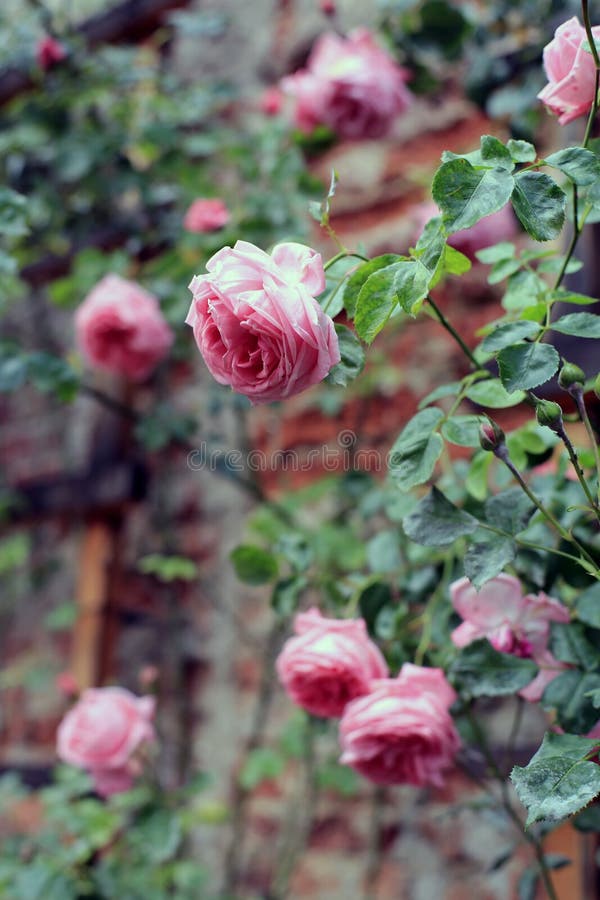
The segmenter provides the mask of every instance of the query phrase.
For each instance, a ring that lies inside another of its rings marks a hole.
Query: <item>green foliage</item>
[[[529,390],[545,383],[557,372],[560,362],[560,356],[554,347],[548,344],[519,342],[501,350],[498,355],[498,362],[501,381],[508,392],[513,392],[519,390]]]
[[[248,584],[255,585],[263,584],[272,580],[276,577],[279,568],[276,557],[271,553],[257,546],[249,545],[240,545],[231,552],[230,557],[238,578]]]
[[[471,697],[512,695],[531,682],[537,673],[537,666],[532,660],[498,652],[486,639],[473,642],[461,650],[450,666],[448,673],[460,693]]]
[[[157,554],[150,554],[140,559],[138,563],[138,569],[145,574],[150,574],[167,583],[177,580],[186,581],[194,581],[198,576],[198,567],[192,560],[181,556],[173,555],[168,556]]]
[[[446,546],[453,543],[457,539],[474,532],[478,524],[477,520],[468,513],[453,504],[434,486],[430,493],[418,503],[414,510],[402,521],[403,528],[408,537],[426,546]]]
[[[443,449],[443,439],[434,431],[444,416],[439,408],[426,408],[415,415],[405,427],[391,448],[388,463],[391,477],[401,490],[407,490],[426,481],[431,477],[436,463]]]
[[[547,241],[556,238],[562,229],[565,219],[566,196],[563,190],[548,176],[542,173],[529,171],[516,175],[512,199],[513,208],[521,223],[530,236],[539,241]]]
[[[514,181],[509,171],[503,167],[475,167],[465,158],[456,158],[442,164],[436,173],[432,187],[433,198],[443,212],[443,223],[449,234],[467,228],[475,224],[482,218],[501,209],[510,198],[513,191]]]
[[[250,790],[258,786],[261,782],[277,778],[283,772],[285,761],[282,755],[274,749],[266,747],[262,747],[251,751],[246,758],[239,775],[239,783],[245,790]]]
[[[362,345],[351,330],[343,325],[336,324],[335,329],[338,336],[341,360],[330,372],[327,379],[331,383],[344,387],[351,381],[358,377],[364,368],[365,360],[365,355]]]

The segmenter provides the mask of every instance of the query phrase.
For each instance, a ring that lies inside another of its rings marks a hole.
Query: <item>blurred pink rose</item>
[[[260,98],[259,105],[262,112],[268,116],[275,116],[281,111],[283,103],[283,97],[281,91],[276,87],[269,87],[264,90]]]
[[[371,680],[386,677],[388,673],[387,665],[379,650],[368,636],[363,619],[344,620],[324,618],[317,609],[313,608],[308,612],[297,615],[294,624],[295,635],[286,642],[276,662],[276,670],[282,684],[292,701],[314,715],[324,717],[336,717],[341,715],[348,702],[368,692]]]
[[[308,134],[319,124],[328,126],[338,137],[352,139],[383,137],[389,132],[397,115],[405,111],[411,101],[411,95],[405,84],[410,74],[398,65],[375,41],[368,29],[361,28],[353,31],[345,38],[333,33],[322,35],[314,45],[305,69],[283,79],[281,83],[284,91],[296,99],[295,120],[298,127]]]
[[[38,40],[36,51],[36,57],[38,65],[42,70],[47,70],[64,59],[68,55],[65,49],[58,41],[47,35]]]
[[[91,770],[90,774],[93,780],[96,793],[103,797],[107,797],[130,790],[133,785],[135,776],[138,772],[128,764],[120,768]]]
[[[448,710],[456,697],[442,670],[404,664],[396,679],[383,679],[372,682],[370,693],[348,704],[340,723],[341,760],[372,781],[381,784],[444,785],[443,772],[450,767],[460,744],[460,739]]]
[[[568,623],[570,619],[569,611],[563,604],[542,592],[524,596],[519,579],[502,572],[477,591],[466,577],[451,584],[450,591],[452,604],[464,621],[451,633],[452,640],[456,646],[463,647],[480,638],[487,638],[496,650],[521,657],[533,659],[540,668],[540,672],[533,681],[519,692],[526,699],[532,702],[540,699],[546,687],[566,666],[554,658],[547,646],[550,634],[550,622]]]
[[[155,700],[151,697],[138,697],[120,686],[85,690],[79,700],[65,716],[60,724],[57,735],[57,754],[61,760],[90,772],[98,788],[98,792],[107,795],[118,791],[106,788],[110,785],[125,785],[117,790],[125,790],[131,785],[131,780],[139,771],[139,765],[132,757],[142,744],[154,739],[153,719],[155,710]]]
[[[298,393],[321,381],[340,360],[338,341],[333,322],[323,311],[314,298],[324,290],[325,280],[321,256],[309,247],[294,243],[278,244],[269,255],[250,243],[238,241],[233,248],[225,247],[208,260],[206,274],[194,277],[190,285],[193,299],[186,321],[193,329],[196,343],[213,377],[221,384],[228,384],[237,392],[245,395],[255,404],[279,400]]]
[[[156,298],[134,282],[126,280],[117,275],[109,274],[100,281],[87,296],[75,314],[76,334],[79,348],[92,366],[123,376],[133,381],[140,381],[147,377],[167,354],[173,341],[173,334],[163,317]]]
[[[544,48],[543,57],[545,71],[549,82],[537,96],[554,114],[559,115],[559,124],[565,125],[577,118],[588,114],[593,104],[595,85],[595,67],[592,53],[584,49],[583,44],[588,39],[584,28],[576,16],[558,27],[553,40]],[[592,31],[597,44],[600,37],[600,26],[595,26]]]
[[[79,692],[79,687],[73,674],[68,671],[63,671],[56,676],[55,683],[58,690],[65,696],[71,698],[76,697]]]
[[[497,212],[485,217],[471,227],[451,234],[447,240],[448,244],[467,256],[472,262],[476,259],[476,252],[500,242],[512,240],[519,232],[516,221],[509,203]],[[442,214],[434,201],[428,201],[415,206],[412,211],[412,217],[415,224],[414,242],[416,243],[421,235],[425,226],[432,218]]]
[[[222,229],[230,220],[230,214],[224,202],[220,199],[205,199],[201,198],[194,201],[190,206],[185,215],[183,222],[184,228],[190,232],[201,233],[206,233]]]

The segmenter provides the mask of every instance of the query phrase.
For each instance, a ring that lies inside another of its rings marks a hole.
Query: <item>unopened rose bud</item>
[[[74,698],[78,696],[79,692],[79,687],[73,674],[68,671],[63,671],[56,676],[55,680],[55,684],[58,690],[67,698]]]
[[[546,426],[555,431],[563,428],[562,409],[558,404],[552,401],[544,400],[538,400],[536,406],[536,417],[538,424]]]
[[[336,14],[337,10],[334,0],[320,0],[319,6],[322,13],[327,16],[333,16]]]
[[[582,387],[585,382],[585,374],[581,368],[577,365],[569,362],[564,362],[558,377],[558,382],[560,387],[567,391],[573,387]]]
[[[495,453],[505,442],[505,435],[502,429],[494,422],[490,418],[480,424],[479,435],[480,445],[484,450]]]

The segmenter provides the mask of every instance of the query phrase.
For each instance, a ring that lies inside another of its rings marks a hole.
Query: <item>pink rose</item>
[[[193,202],[187,211],[184,218],[183,223],[185,229],[191,232],[200,233],[206,233],[222,229],[230,220],[230,215],[229,211],[224,203],[221,199],[216,198],[214,199],[198,199]]]
[[[75,315],[76,334],[79,347],[91,365],[135,381],[140,381],[147,377],[167,354],[173,341],[173,334],[162,315],[156,298],[134,282],[126,280],[117,275],[111,274],[106,276],[92,289],[78,309]]]
[[[325,278],[320,254],[309,248],[295,243],[284,243],[275,247],[270,255],[249,243],[239,240],[233,248],[225,247],[208,260],[206,274],[194,277],[190,285],[193,299],[186,321],[193,329],[196,343],[213,377],[221,384],[228,384],[237,392],[245,395],[255,404],[278,400],[294,395],[321,381],[340,360],[338,341],[332,320],[325,314],[314,298],[324,290]]]
[[[274,116],[278,115],[282,108],[283,102],[283,97],[281,91],[276,87],[270,87],[265,89],[261,96],[259,103],[260,110],[267,116]]]
[[[512,240],[519,232],[516,221],[509,203],[500,210],[485,217],[469,228],[461,230],[450,235],[447,240],[448,244],[467,256],[473,262],[476,258],[476,252],[500,242]],[[442,214],[433,200],[416,205],[411,213],[415,226],[414,242],[417,242],[425,226],[432,218]]]
[[[543,55],[544,67],[549,82],[537,96],[554,114],[559,115],[559,124],[565,125],[577,118],[588,114],[593,104],[595,87],[595,67],[592,53],[584,49],[583,44],[588,39],[584,28],[576,16],[558,27],[553,40],[544,48]],[[600,25],[592,29],[596,44],[600,36]]]
[[[345,38],[333,33],[325,34],[318,39],[312,50],[305,69],[283,79],[281,83],[283,90],[293,96],[296,102],[295,119],[298,128],[309,134],[318,124],[327,125],[338,137],[353,139],[381,137],[389,133],[395,118],[410,105],[411,95],[405,84],[409,76],[375,41],[368,29],[361,28],[353,31]]]
[[[79,687],[73,674],[68,671],[58,673],[55,679],[55,684],[57,688],[65,697],[74,698],[79,694]]]
[[[519,692],[524,698],[533,702],[540,699],[546,686],[566,667],[555,659],[547,647],[550,633],[550,621],[567,623],[570,619],[568,609],[561,603],[543,593],[523,595],[521,584],[518,578],[502,573],[477,591],[467,578],[462,578],[452,584],[450,588],[452,605],[464,621],[451,633],[452,640],[456,646],[463,647],[478,639],[487,638],[496,650],[521,657],[533,659],[541,670],[533,681]]]
[[[448,710],[457,697],[441,670],[405,664],[396,679],[388,678],[372,682],[370,693],[348,704],[340,721],[341,760],[372,781],[381,784],[443,785],[443,772],[452,765],[453,758],[460,745],[460,739]]]
[[[65,49],[60,43],[50,36],[46,35],[38,41],[36,49],[36,58],[39,67],[45,71],[62,61],[68,55]]]
[[[124,785],[117,790],[125,790],[130,786],[132,778],[140,772],[139,764],[133,757],[143,743],[154,739],[154,729],[152,724],[155,708],[155,700],[151,697],[138,697],[120,686],[85,690],[79,700],[63,718],[57,733],[57,753],[60,759],[70,764],[89,771],[98,787],[98,792],[106,795],[117,792],[108,786]]]
[[[314,715],[324,717],[336,717],[342,714],[347,703],[368,692],[373,679],[385,678],[388,673],[387,665],[377,646],[369,639],[364,621],[360,619],[346,620],[324,618],[318,610],[313,608],[308,612],[297,615],[294,624],[295,637],[290,638],[285,644],[276,662],[276,670],[282,684],[292,701]]]

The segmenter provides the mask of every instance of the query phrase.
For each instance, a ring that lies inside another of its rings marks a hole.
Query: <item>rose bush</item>
[[[433,785],[439,787],[444,784],[444,772],[452,766],[454,757],[460,745],[460,740],[448,709],[457,697],[441,670],[404,664],[396,678],[381,679],[373,682],[367,695],[348,704],[340,723],[341,760],[377,784],[410,784],[418,786]]]
[[[190,285],[193,299],[186,321],[193,328],[195,340],[207,366],[217,381],[248,397],[254,404],[280,400],[298,393],[321,381],[340,360],[338,341],[332,320],[324,313],[315,299],[325,288],[325,278],[320,255],[309,248],[293,243],[278,244],[269,254],[244,241],[238,241],[233,248],[225,247],[208,261],[206,274],[195,276]]]
[[[175,337],[162,315],[156,298],[134,282],[126,280],[117,275],[111,274],[104,277],[85,298],[75,314],[75,325],[77,340],[80,350],[91,365],[134,381],[145,380],[168,353]]]
[[[408,108],[412,97],[406,86],[409,76],[376,42],[369,30],[361,28],[352,32],[345,38],[332,34],[325,34],[319,38],[312,50],[305,69],[283,79],[281,89],[295,99],[295,123],[303,132],[310,132],[318,125],[325,125],[341,138],[353,139],[382,137],[390,131],[397,116]]]
[[[294,622],[295,637],[290,638],[286,643],[276,662],[277,673],[284,688],[294,703],[316,716],[335,717],[341,716],[348,702],[368,692],[372,680],[384,678],[388,675],[388,667],[378,647],[369,639],[364,621],[360,619],[341,620],[323,617],[317,609],[313,608],[308,611],[297,615]]]

